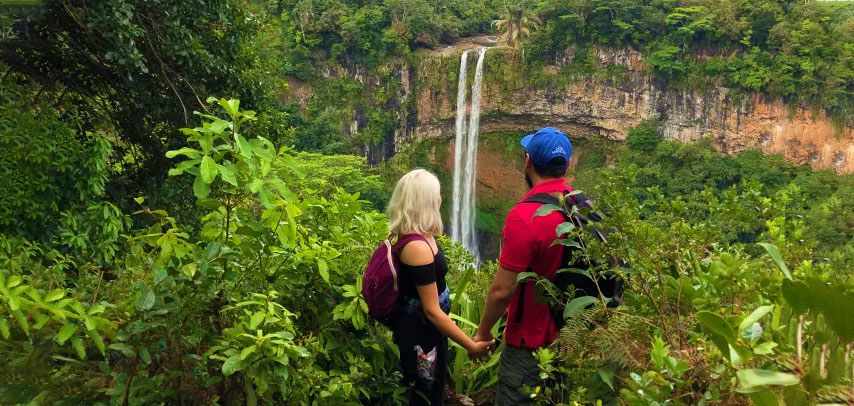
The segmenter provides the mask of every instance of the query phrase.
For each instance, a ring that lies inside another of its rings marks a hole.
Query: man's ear
[[[530,157],[531,156],[526,153],[525,166],[526,170],[528,168],[531,168],[533,165]]]

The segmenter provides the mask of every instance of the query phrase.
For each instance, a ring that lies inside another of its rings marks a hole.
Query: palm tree
[[[520,40],[530,35],[542,23],[539,17],[527,7],[526,1],[519,1],[514,3],[506,3],[500,19],[492,21],[492,25],[499,36],[499,42],[503,42],[512,47],[516,47]]]

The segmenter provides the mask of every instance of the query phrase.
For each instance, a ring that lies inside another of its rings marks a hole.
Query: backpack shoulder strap
[[[421,235],[416,233],[415,233],[398,236],[397,240],[392,246],[393,251],[396,256],[405,246],[411,242],[420,240],[425,242],[429,243],[427,239]]]
[[[397,246],[404,246],[410,242],[418,240],[427,241],[426,238],[419,234],[415,233],[399,235],[394,245]]]
[[[547,193],[541,193],[530,196],[521,203],[533,203],[548,204],[559,205],[560,202],[558,197],[556,195]]]
[[[556,192],[555,194],[545,193],[540,193],[532,195],[520,203],[528,203],[551,204],[560,207],[560,200]],[[525,307],[525,292],[527,288],[527,285],[533,282],[529,281],[520,285],[519,288],[517,310],[515,316],[516,323],[520,323],[522,321]],[[562,256],[565,261],[568,257],[568,248],[564,246],[563,254]],[[562,215],[566,218],[566,214],[562,209],[561,211]],[[534,272],[530,267],[526,270],[529,272]],[[570,193],[567,191],[562,191],[561,194]],[[574,204],[574,199],[570,201]]]
[[[560,200],[557,195],[558,191],[554,193],[540,193],[533,195],[521,202],[522,203],[529,203],[552,204],[560,207]],[[588,209],[592,208],[587,197],[582,193],[579,192],[568,196],[570,206],[580,205],[581,206]],[[572,192],[566,190],[559,192],[562,195],[566,195]]]

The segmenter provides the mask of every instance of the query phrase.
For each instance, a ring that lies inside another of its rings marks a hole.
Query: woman
[[[443,227],[439,209],[441,205],[440,184],[435,175],[423,169],[417,169],[406,174],[397,182],[388,206],[388,214],[391,233],[399,239],[404,236],[414,235],[412,241],[396,248],[395,253],[401,262],[398,279],[403,304],[402,313],[393,326],[393,336],[400,353],[400,363],[405,382],[410,386],[409,395],[410,405],[439,405],[443,404],[447,365],[447,338],[451,339],[467,350],[470,358],[479,358],[485,356],[494,341],[475,342],[462,331],[450,318],[450,294],[445,278],[448,268],[446,260],[434,237],[442,233]]]

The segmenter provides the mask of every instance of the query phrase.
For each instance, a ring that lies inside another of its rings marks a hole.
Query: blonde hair
[[[395,187],[387,208],[387,212],[389,219],[389,228],[392,235],[398,236],[413,233],[429,236],[438,236],[444,231],[440,211],[440,182],[434,174],[424,169],[417,169],[411,171],[400,178]]]

